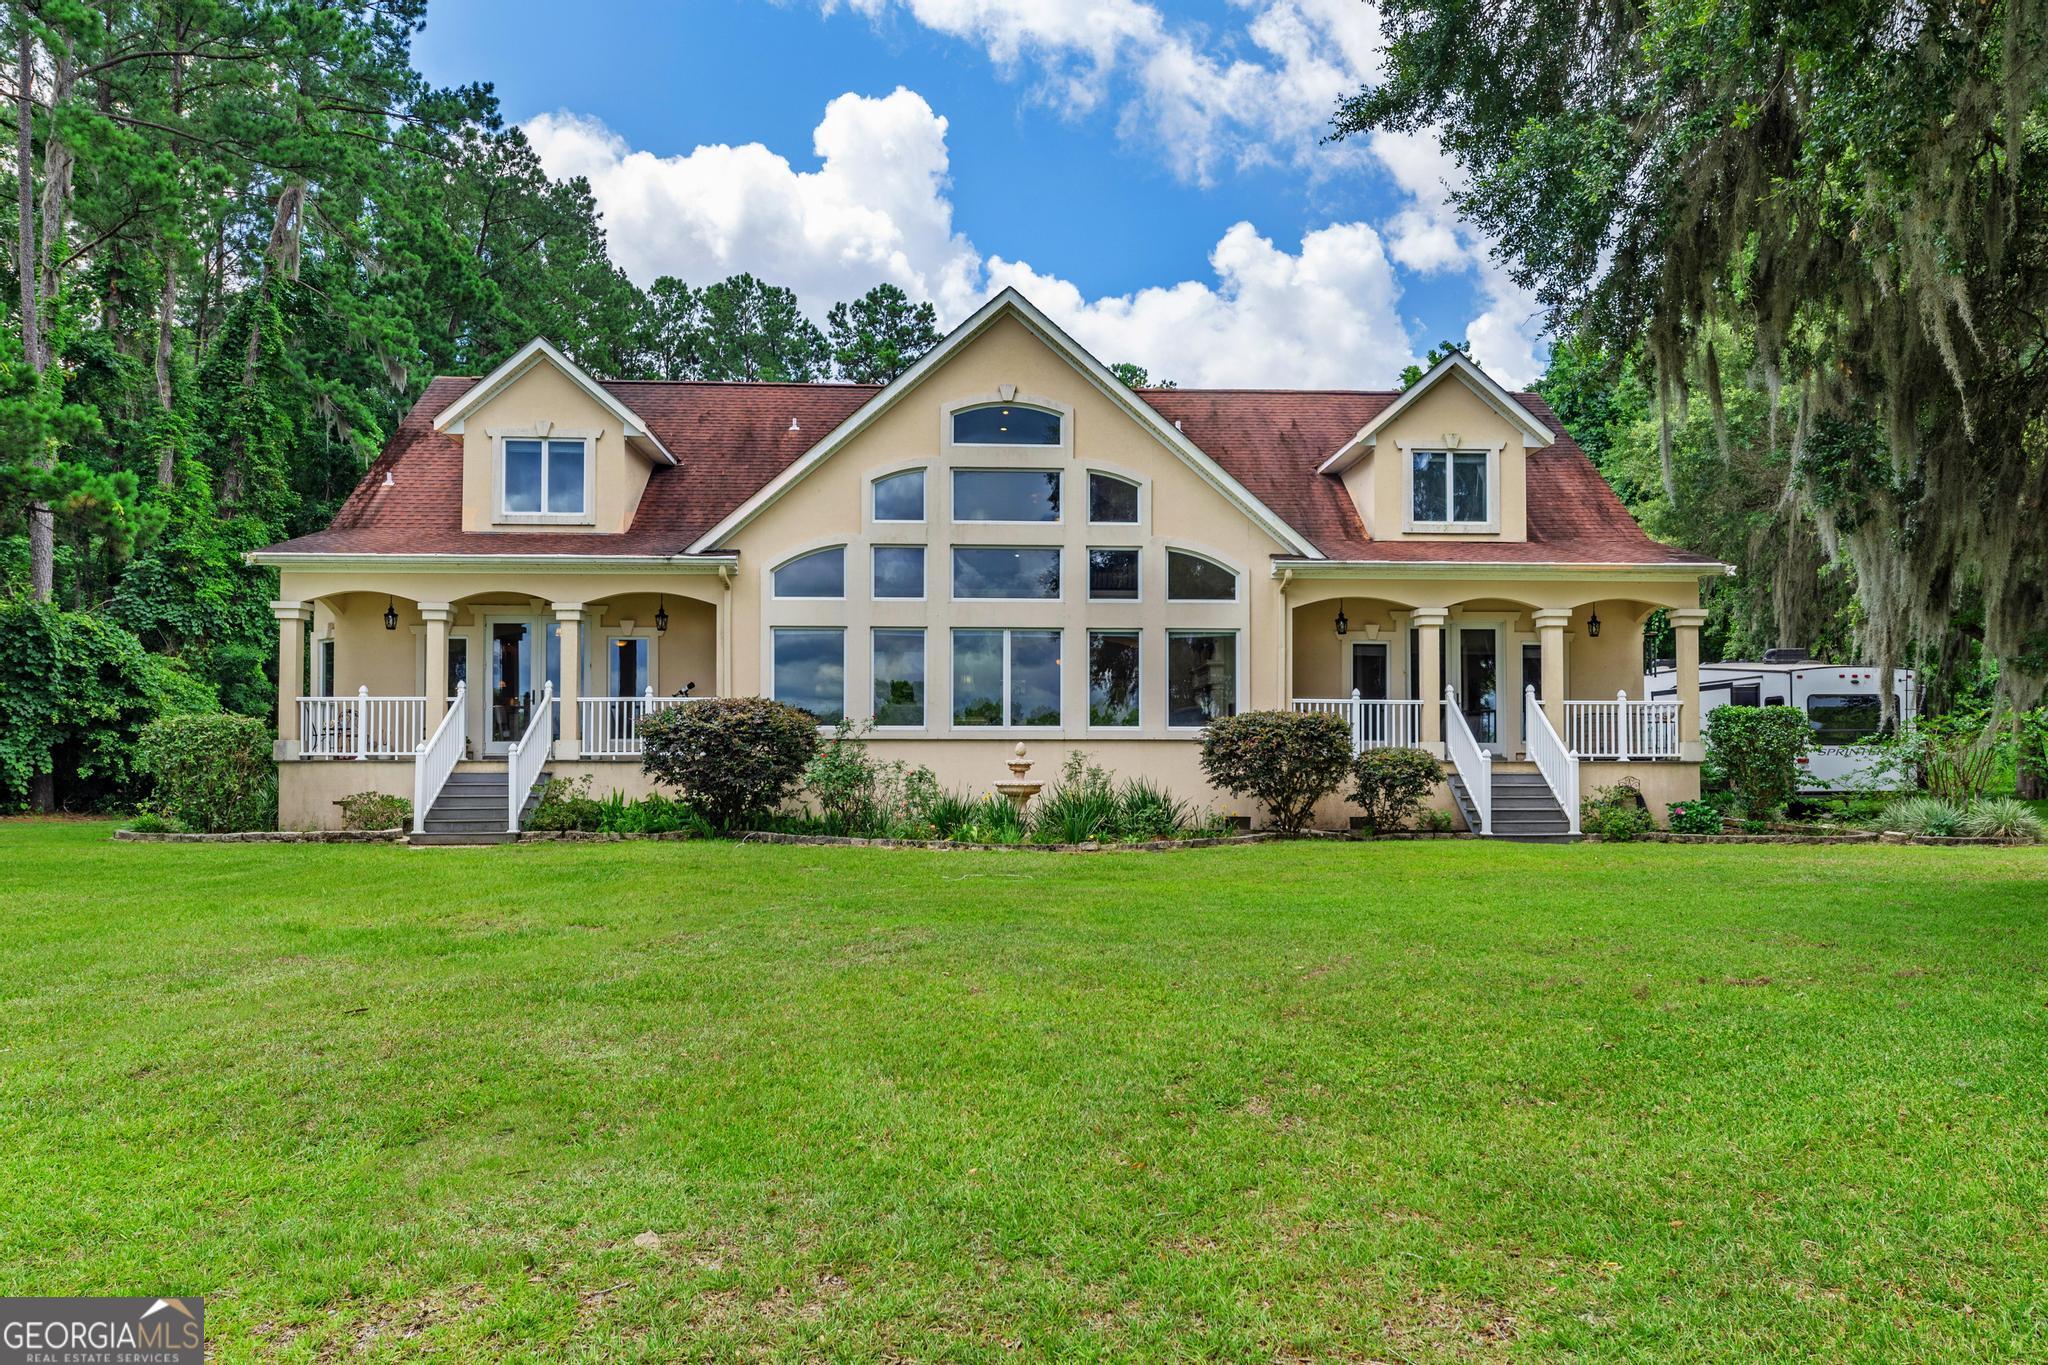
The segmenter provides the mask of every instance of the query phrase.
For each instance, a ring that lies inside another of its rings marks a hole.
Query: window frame
[[[1066,407],[1024,399],[1020,396],[970,401],[950,406],[945,413],[945,436],[949,446],[976,449],[1064,450],[1069,446],[1071,413]],[[1058,439],[1052,442],[962,441],[957,434],[958,419],[965,414],[999,407],[1021,408],[1050,416],[1057,422]]]
[[[931,489],[930,466],[916,465],[875,474],[868,481],[868,509],[871,523],[876,525],[903,526],[925,525],[929,522]],[[919,502],[921,515],[915,519],[889,518],[880,515],[878,498],[879,486],[884,482],[913,474],[918,476],[920,488]]]
[[[1116,545],[1091,545],[1084,547],[1085,567],[1084,601],[1109,605],[1135,605],[1143,602],[1146,577],[1143,567],[1143,552],[1141,547]],[[1093,555],[1100,552],[1129,554],[1134,557],[1136,588],[1132,595],[1127,597],[1102,597],[1095,594],[1093,579]]]
[[[1136,527],[1144,523],[1146,509],[1145,504],[1146,490],[1144,481],[1105,469],[1091,468],[1086,471],[1086,493],[1088,501],[1084,514],[1084,524],[1089,526]],[[1094,517],[1093,496],[1093,483],[1098,478],[1125,485],[1131,489],[1135,506],[1132,518],[1127,521],[1099,521]]]
[[[1206,637],[1230,637],[1233,641],[1233,683],[1230,716],[1243,713],[1245,680],[1242,644],[1243,632],[1236,628],[1171,628],[1166,631],[1164,667],[1165,727],[1169,732],[1180,734],[1199,734],[1209,722],[1198,725],[1179,725],[1172,721],[1172,646],[1175,638]]]
[[[488,433],[493,441],[493,523],[517,525],[594,525],[596,521],[596,451],[602,432],[548,429],[495,430]],[[508,442],[538,442],[542,449],[540,487],[543,510],[548,500],[548,472],[554,457],[552,447],[556,443],[581,442],[583,449],[583,508],[577,512],[531,511],[511,511],[507,502]]]
[[[929,546],[921,543],[870,543],[870,574],[869,599],[876,602],[924,602],[929,600]],[[880,592],[876,560],[879,553],[884,550],[901,551],[916,551],[920,557],[919,590],[915,595],[885,595]]]
[[[799,602],[843,602],[847,600],[846,543],[837,543],[817,546],[792,554],[771,567],[768,574],[771,600]],[[813,594],[789,595],[781,592],[778,577],[782,570],[807,559],[836,551],[840,554],[840,592],[836,595],[817,595]]]
[[[956,544],[948,544],[949,566],[948,600],[952,602],[1064,603],[1067,580],[1064,564],[1065,545],[1007,544]],[[1029,551],[1049,552],[1053,554],[1059,577],[1058,589],[1052,596],[962,596],[959,591],[959,554],[964,551],[994,551],[1015,553]]]
[[[1243,571],[1216,556],[1182,546],[1170,546],[1165,549],[1164,571],[1166,600],[1169,604],[1188,605],[1219,605],[1240,603],[1243,599]],[[1171,584],[1172,557],[1178,555],[1207,563],[1230,573],[1232,582],[1232,595],[1226,598],[1180,597],[1173,595]]]
[[[1815,748],[1844,748],[1866,743],[1883,735],[1883,698],[1877,693],[1834,693],[1809,693],[1801,709],[1806,717],[1813,737],[1812,741]],[[1824,726],[1822,718],[1813,714],[1813,707],[1815,702],[1828,703],[1866,703],[1876,712],[1876,719],[1870,730],[1856,737],[1844,739],[1826,737],[1828,727]]]
[[[929,652],[929,630],[923,625],[909,626],[874,626],[870,628],[869,673],[869,720],[872,729],[888,733],[924,732],[930,729],[932,697]],[[915,724],[884,724],[877,717],[876,689],[879,683],[877,659],[880,637],[885,634],[917,636],[923,694],[920,699],[921,719]]]
[[[779,664],[777,652],[780,638],[784,633],[830,634],[838,637],[842,680],[840,718],[846,717],[847,670],[846,665],[846,627],[826,625],[774,625],[769,627],[769,646],[768,690],[771,699],[797,706],[796,702],[785,699],[779,693]],[[835,729],[839,721],[817,718],[816,723],[820,731]]]
[[[1502,497],[1500,482],[1501,446],[1401,443],[1399,447],[1403,472],[1403,525],[1407,532],[1421,534],[1473,534],[1496,533],[1500,530]],[[1454,520],[1456,456],[1479,455],[1485,457],[1486,513],[1482,519],[1474,521]],[[1416,457],[1434,454],[1445,455],[1444,492],[1446,520],[1419,520],[1415,515]]]
[[[1013,732],[1020,734],[1060,733],[1067,728],[1065,701],[1066,673],[1065,662],[1067,629],[1063,626],[974,626],[952,625],[949,629],[948,729],[977,734]],[[990,634],[1001,636],[1001,674],[1000,721],[992,726],[962,722],[958,717],[958,636],[963,633]],[[1053,636],[1056,642],[1058,676],[1054,694],[1059,715],[1051,724],[1037,725],[1018,723],[1012,719],[1014,700],[1014,637],[1019,635]]]
[[[1144,689],[1147,664],[1145,641],[1146,631],[1136,627],[1091,627],[1086,630],[1087,642],[1087,696],[1084,700],[1087,710],[1086,730],[1107,735],[1127,735],[1143,730],[1145,723]],[[1097,638],[1104,636],[1130,638],[1136,642],[1137,664],[1133,694],[1134,720],[1126,725],[1098,724],[1094,718],[1092,695],[1094,645]]]

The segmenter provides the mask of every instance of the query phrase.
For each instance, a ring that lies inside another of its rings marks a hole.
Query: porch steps
[[[503,763],[494,767],[465,763],[451,773],[442,792],[426,815],[423,832],[409,836],[413,845],[478,845],[514,842],[519,837],[506,829],[507,774]],[[533,811],[549,774],[543,770],[521,813],[522,826]]]
[[[1572,843],[1569,819],[1541,775],[1533,766],[1496,764],[1492,776],[1492,828],[1488,837],[1519,842]],[[1447,773],[1448,785],[1468,828],[1476,827],[1477,816],[1461,774],[1451,771]]]

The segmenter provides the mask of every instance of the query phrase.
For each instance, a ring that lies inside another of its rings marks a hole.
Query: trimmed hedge
[[[154,808],[188,830],[201,833],[271,830],[276,824],[277,786],[270,725],[258,718],[229,714],[167,716],[144,727],[137,746],[137,765],[155,781]]]
[[[741,828],[751,817],[772,812],[793,793],[819,743],[817,724],[810,714],[787,704],[760,697],[707,699],[662,710],[640,722],[644,769],[656,782],[681,790],[718,830]]]
[[[1274,828],[1287,834],[1302,830],[1318,801],[1338,790],[1350,770],[1352,757],[1350,728],[1338,716],[1287,711],[1255,711],[1215,720],[1204,730],[1200,766],[1217,787],[1265,806]]]
[[[1729,783],[1742,813],[1753,819],[1767,818],[1784,806],[1798,788],[1797,759],[1809,751],[1812,744],[1812,726],[1807,716],[1796,708],[1784,706],[1755,707],[1724,704],[1709,713],[1704,735],[1709,764],[1719,769]]]

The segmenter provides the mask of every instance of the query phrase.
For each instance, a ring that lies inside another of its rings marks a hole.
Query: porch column
[[[557,697],[560,714],[560,738],[555,756],[566,759],[580,758],[580,686],[583,667],[581,632],[584,604],[580,602],[553,602],[552,606],[558,623],[562,678]]]
[[[1565,728],[1563,707],[1566,687],[1564,653],[1565,630],[1572,617],[1572,610],[1565,608],[1550,608],[1534,611],[1533,621],[1538,632],[1541,662],[1540,692],[1544,712],[1561,738]]]
[[[1417,690],[1421,699],[1420,736],[1423,748],[1440,758],[1444,753],[1444,718],[1442,708],[1445,683],[1442,676],[1441,651],[1442,632],[1448,618],[1448,608],[1418,608],[1411,613],[1411,622],[1417,632],[1419,683]]]
[[[1676,638],[1677,697],[1680,703],[1679,731],[1681,760],[1698,762],[1704,758],[1701,730],[1699,675],[1700,656],[1699,633],[1708,613],[1702,607],[1670,610],[1669,616]]]
[[[306,627],[312,616],[312,603],[305,601],[280,600],[269,603],[279,626],[277,739],[273,756],[280,760],[297,758],[300,748],[298,701],[304,693],[304,660]]]
[[[445,713],[447,704],[448,643],[449,629],[455,610],[451,604],[439,602],[419,602],[418,609],[425,624],[426,644],[424,727],[423,739],[432,735]]]

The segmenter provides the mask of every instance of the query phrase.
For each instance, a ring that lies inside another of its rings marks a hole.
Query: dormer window
[[[590,518],[588,459],[591,445],[586,439],[531,439],[507,438],[503,443],[500,509],[503,520],[548,520],[585,521]]]
[[[1059,413],[1012,403],[997,403],[957,411],[953,417],[953,442],[958,445],[1057,446],[1061,443],[1061,417]]]
[[[1418,450],[1411,452],[1410,522],[1412,530],[1489,530],[1498,527],[1492,501],[1491,452],[1485,451]]]

